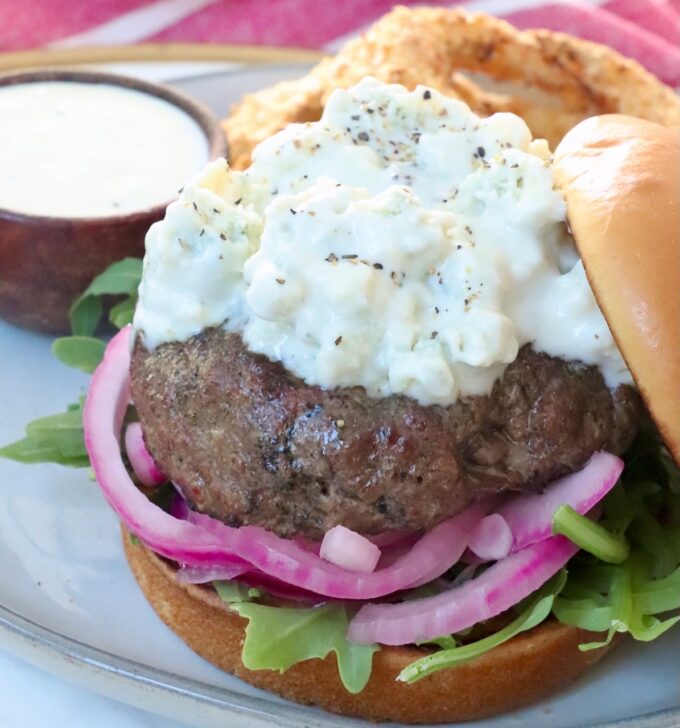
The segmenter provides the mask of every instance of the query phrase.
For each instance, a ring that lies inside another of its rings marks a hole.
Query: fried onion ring
[[[566,132],[585,117],[606,113],[622,113],[647,119],[669,126],[680,126],[680,98],[637,63],[604,46],[546,30],[519,31],[505,21],[480,13],[472,13],[457,9],[396,7],[360,36],[348,42],[336,56],[325,58],[301,79],[284,82],[245,97],[223,123],[229,141],[231,166],[240,170],[248,166],[253,147],[290,123],[318,120],[329,95],[335,88],[348,88],[369,74],[383,81],[403,84],[410,89],[421,83],[464,101],[481,116],[508,110],[525,119],[535,137],[546,138],[553,149]]]

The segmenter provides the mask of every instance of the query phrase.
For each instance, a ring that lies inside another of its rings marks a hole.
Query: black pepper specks
[[[282,285],[284,285],[286,281],[282,278],[276,278],[276,280],[277,284]]]
[[[423,95],[423,99],[425,100],[429,100],[431,97],[431,91],[428,89],[424,91]]]
[[[367,142],[369,141],[369,136],[367,132],[365,131],[361,131],[358,135],[358,139],[362,141]]]
[[[341,335],[337,337],[334,342],[335,346],[339,346],[342,341],[342,337]]]
[[[383,265],[383,264],[377,262],[373,264],[373,268],[377,270],[382,270],[384,266]]]

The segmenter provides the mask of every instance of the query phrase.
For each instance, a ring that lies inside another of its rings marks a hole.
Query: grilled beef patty
[[[636,391],[623,385],[610,392],[597,368],[565,362],[524,347],[488,396],[467,396],[448,407],[421,405],[404,395],[372,400],[362,388],[327,390],[305,384],[278,364],[247,350],[238,335],[211,328],[185,342],[166,344],[151,353],[138,340],[132,359],[132,391],[148,448],[163,471],[177,484],[193,507],[232,525],[257,524],[284,536],[301,535],[316,539],[338,523],[367,535],[395,529],[426,529],[456,513],[477,498],[492,492],[537,490],[555,478],[580,468],[596,449],[620,453],[628,446],[644,413]]]

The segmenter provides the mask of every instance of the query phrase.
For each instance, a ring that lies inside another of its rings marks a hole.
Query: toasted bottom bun
[[[216,666],[254,685],[299,703],[315,705],[336,713],[378,721],[388,720],[409,723],[431,723],[454,722],[486,717],[529,704],[572,681],[604,656],[606,649],[580,652],[577,645],[594,638],[590,633],[552,621],[519,636],[468,663],[436,673],[411,685],[395,681],[402,668],[427,653],[415,647],[383,647],[374,657],[371,678],[361,694],[353,695],[345,690],[338,676],[334,653],[323,660],[316,659],[298,663],[282,674],[275,671],[249,671],[240,661],[246,621],[230,610],[211,589],[177,582],[172,566],[145,547],[135,542],[123,531],[124,549],[132,571],[146,597],[163,621],[197,653]]]

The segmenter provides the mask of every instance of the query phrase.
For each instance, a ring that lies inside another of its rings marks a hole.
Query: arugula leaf
[[[579,582],[574,578],[570,578],[565,587],[559,595],[558,599],[567,598],[574,601],[589,601],[598,606],[606,606],[606,599],[601,592],[585,584]]]
[[[38,419],[28,424],[26,428],[26,437],[0,449],[0,456],[20,462],[28,464],[52,462],[71,467],[89,467],[89,460],[85,446],[82,419],[82,402],[76,405],[70,405],[66,412]]]
[[[298,662],[316,658],[324,658],[332,651],[336,652],[339,674],[344,686],[350,693],[359,693],[365,686],[370,676],[373,655],[379,648],[375,645],[361,645],[349,642],[346,637],[349,622],[345,608],[333,605],[310,608],[293,608],[271,607],[249,602],[236,602],[231,607],[249,621],[242,656],[243,664],[250,670],[267,669],[284,671]]]
[[[624,536],[614,535],[601,525],[578,513],[575,509],[568,505],[561,505],[554,511],[552,533],[563,535],[584,550],[594,555],[603,562],[616,564],[624,562],[630,554],[630,547]]]
[[[652,641],[658,637],[680,621],[680,615],[665,620],[661,620],[645,612],[643,600],[638,600],[634,584],[639,581],[648,579],[644,572],[641,560],[636,558],[628,561],[617,569],[616,577],[613,583],[610,598],[610,621],[607,636],[603,641],[588,643],[579,645],[580,651],[587,651],[609,645],[616,632],[629,632],[637,641]],[[680,607],[680,594],[676,593],[675,600],[670,603]]]
[[[629,631],[634,609],[632,585],[632,576],[629,562],[627,562],[616,570],[610,593],[610,622],[606,639],[598,642],[586,643],[579,645],[580,651],[587,651],[609,645],[615,633]]]
[[[434,638],[417,643],[418,646],[427,645],[432,644],[437,646],[443,650],[449,650],[457,648],[457,643],[453,636],[449,635],[442,635],[442,636]]]
[[[554,600],[566,583],[566,572],[563,570],[552,579],[525,602],[525,606],[519,616],[504,628],[487,637],[472,643],[439,651],[415,661],[402,670],[397,679],[402,682],[413,683],[429,675],[474,659],[514,637],[521,632],[529,630],[543,622],[550,614]]]
[[[655,576],[659,578],[666,576],[680,563],[680,555],[669,531],[663,527],[647,508],[641,507],[638,512],[630,527],[630,538],[638,544],[640,550],[650,555],[651,559],[650,566]]]
[[[128,295],[112,308],[109,317],[112,323],[120,328],[131,321],[137,298],[137,290],[142,276],[142,260],[134,258],[127,258],[113,264],[95,278],[85,291],[72,305],[70,313],[73,336],[56,339],[52,347],[53,353],[62,363],[89,373],[93,372],[103,357],[106,343],[92,336],[101,320],[102,312],[101,295]],[[81,403],[68,407],[67,412],[35,420],[26,426],[26,437],[0,449],[0,456],[28,464],[50,462],[73,467],[89,467],[89,461],[84,443]]]
[[[91,336],[95,331],[101,319],[102,312],[101,295],[126,295],[132,299],[136,297],[142,274],[142,260],[135,258],[126,258],[112,264],[102,273],[97,276],[83,293],[72,305],[70,311],[71,328],[74,335],[81,336]],[[113,316],[120,321],[121,308]]]
[[[224,602],[231,605],[250,601],[263,595],[258,589],[251,588],[242,583],[234,581],[216,581],[212,583],[219,596]]]
[[[132,322],[136,304],[137,302],[137,295],[135,294],[121,301],[112,307],[109,312],[109,320],[116,328],[121,329]]]
[[[553,612],[558,620],[562,623],[580,627],[585,630],[595,632],[607,632],[612,624],[612,610],[610,606],[596,604],[593,600],[585,599],[577,600],[557,597],[553,605]]]
[[[637,558],[615,568],[611,589],[605,597],[578,599],[567,596],[568,588],[554,601],[553,612],[559,621],[593,632],[607,632],[606,639],[580,645],[582,652],[609,645],[616,632],[628,632],[638,641],[649,641],[655,639],[680,621],[680,616],[671,617],[661,621],[653,615],[680,609],[680,567],[671,575],[663,579],[651,579]]]
[[[373,654],[380,649],[377,645],[360,645],[348,641],[346,636],[349,620],[344,607],[330,604],[311,608],[272,607],[251,602],[253,590],[235,582],[213,582],[219,596],[234,610],[249,621],[242,653],[242,660],[245,667],[252,670],[268,669],[283,672],[298,662],[316,658],[323,659],[332,651],[336,653],[339,675],[346,689],[353,694],[361,692],[370,678]]]
[[[553,613],[562,622],[595,632],[607,633],[604,639],[580,645],[582,651],[608,646],[616,633],[629,633],[635,640],[648,641],[655,639],[680,622],[680,568],[679,499],[676,490],[680,477],[680,471],[668,456],[657,434],[646,430],[641,434],[631,448],[621,482],[605,501],[603,521],[615,534],[606,534],[604,556],[618,564],[605,564],[582,552],[572,562],[567,586],[553,604]],[[630,544],[626,559],[610,558],[622,543]],[[656,615],[668,615],[664,620]]]
[[[96,338],[83,336],[58,337],[52,344],[52,351],[56,358],[67,366],[79,369],[91,374],[96,368],[103,358],[106,346],[104,341]]]
[[[643,613],[653,615],[666,612],[680,608],[680,565],[672,574],[665,578],[656,580],[649,580],[639,586],[635,593],[635,599]]]

